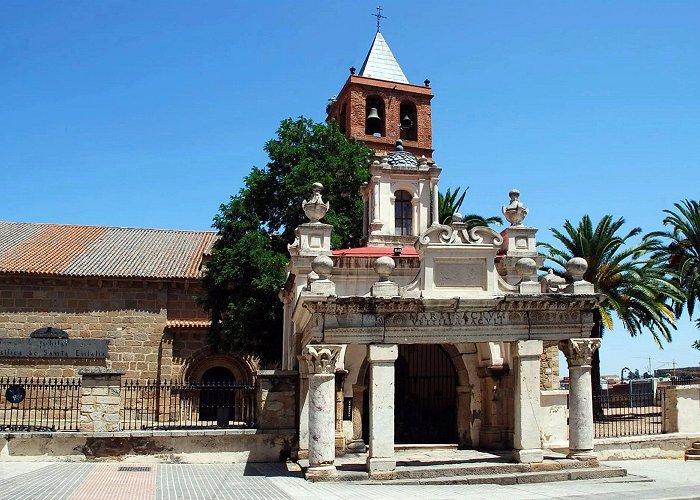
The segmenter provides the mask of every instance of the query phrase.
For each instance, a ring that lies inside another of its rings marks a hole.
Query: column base
[[[514,460],[520,463],[539,463],[544,461],[543,450],[541,449],[525,449],[523,450],[513,450],[513,456]]]
[[[309,466],[305,474],[305,479],[313,481],[314,480],[326,480],[333,477],[337,476],[337,471],[335,465],[329,465]]]
[[[370,474],[394,471],[396,468],[396,460],[393,458],[389,458],[369,457],[367,460],[367,469]]]
[[[570,450],[568,454],[567,453],[567,458],[582,461],[590,461],[597,460],[597,457],[593,451],[594,450]]]
[[[363,453],[367,451],[367,446],[362,439],[357,439],[359,440],[354,440],[347,444],[347,453]]]

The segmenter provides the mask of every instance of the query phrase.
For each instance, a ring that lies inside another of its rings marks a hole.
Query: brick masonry
[[[207,320],[207,315],[193,298],[200,293],[196,280],[149,281],[80,279],[59,277],[55,278],[28,276],[2,276],[0,280],[0,338],[28,338],[31,332],[42,327],[51,326],[65,330],[71,339],[109,339],[108,359],[4,358],[0,358],[0,376],[39,377],[76,377],[78,369],[89,366],[98,366],[124,370],[126,378],[156,379],[174,379],[185,376],[183,367],[191,356],[207,348],[207,328],[173,329],[167,327],[169,320]]]

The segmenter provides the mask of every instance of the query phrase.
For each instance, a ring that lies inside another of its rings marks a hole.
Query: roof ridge
[[[133,227],[134,226],[114,226],[91,224],[59,223],[30,222],[4,221],[0,220],[0,224],[20,224],[34,226],[50,226],[69,227],[92,228],[112,229],[133,230],[169,232],[196,233],[216,234],[218,232],[214,230],[179,229],[159,228]]]

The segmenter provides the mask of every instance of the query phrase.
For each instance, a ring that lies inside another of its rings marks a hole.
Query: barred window
[[[403,190],[395,192],[395,234],[400,235],[412,235],[412,218],[411,214],[412,208],[412,202],[411,204],[412,197],[410,193]]]

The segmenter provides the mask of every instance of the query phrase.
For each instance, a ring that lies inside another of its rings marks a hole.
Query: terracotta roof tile
[[[212,325],[210,320],[185,320],[179,319],[177,320],[168,320],[166,324],[166,328],[188,328],[192,329],[197,328],[208,328]]]
[[[78,276],[157,278],[195,278],[199,276],[202,255],[208,253],[217,233],[210,231],[186,231],[50,224],[0,222],[0,273],[19,273]]]

